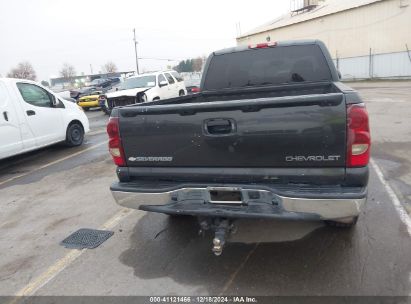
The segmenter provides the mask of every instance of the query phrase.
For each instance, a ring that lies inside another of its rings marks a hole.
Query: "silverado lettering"
[[[129,161],[146,162],[171,162],[173,159],[173,157],[159,157],[150,156],[146,157],[128,157]]]

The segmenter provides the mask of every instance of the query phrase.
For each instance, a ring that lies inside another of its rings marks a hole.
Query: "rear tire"
[[[111,110],[109,109],[105,106],[101,106],[102,111],[107,115],[111,115]]]
[[[78,122],[72,122],[68,127],[66,133],[66,139],[65,141],[66,145],[70,147],[79,146],[83,143],[84,137],[84,130],[82,125]]]
[[[182,89],[179,93],[179,97],[186,95],[185,94],[185,93]]]
[[[358,220],[358,216],[355,217],[347,218],[340,221],[325,221],[326,225],[333,227],[342,228],[350,228],[355,226]]]

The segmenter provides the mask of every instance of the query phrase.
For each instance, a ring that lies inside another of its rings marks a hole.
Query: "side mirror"
[[[160,81],[159,83],[159,87],[167,86],[168,85],[167,81]]]
[[[116,86],[115,91],[118,91],[120,89],[117,87]]]

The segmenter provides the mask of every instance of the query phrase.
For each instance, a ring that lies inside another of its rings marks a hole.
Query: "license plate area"
[[[243,197],[242,193],[241,188],[229,187],[209,187],[208,190],[209,198],[209,202],[213,204],[243,204]]]

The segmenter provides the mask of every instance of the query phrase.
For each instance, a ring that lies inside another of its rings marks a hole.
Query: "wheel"
[[[340,221],[325,221],[325,222],[328,226],[342,228],[349,228],[355,226],[358,220],[358,216],[356,217],[352,217],[343,219]]]
[[[105,108],[104,112],[106,112],[104,113],[110,116],[112,111],[112,109],[110,108]]]
[[[111,115],[111,109],[108,105],[108,103],[107,99],[103,102],[105,103],[101,103],[100,106],[103,112],[107,115]]]
[[[181,90],[179,93],[179,95],[180,97],[185,95],[185,92]]]
[[[89,111],[91,109],[89,108],[84,108],[83,107],[84,111]]]
[[[102,111],[107,115],[111,115],[111,110],[105,106],[101,106]]]
[[[77,122],[74,122],[68,126],[66,133],[66,139],[65,141],[66,145],[72,147],[81,145],[83,142],[84,136],[84,132],[83,128],[81,124]]]
[[[140,101],[143,103],[148,101],[147,97],[145,93],[142,93],[139,97]]]

